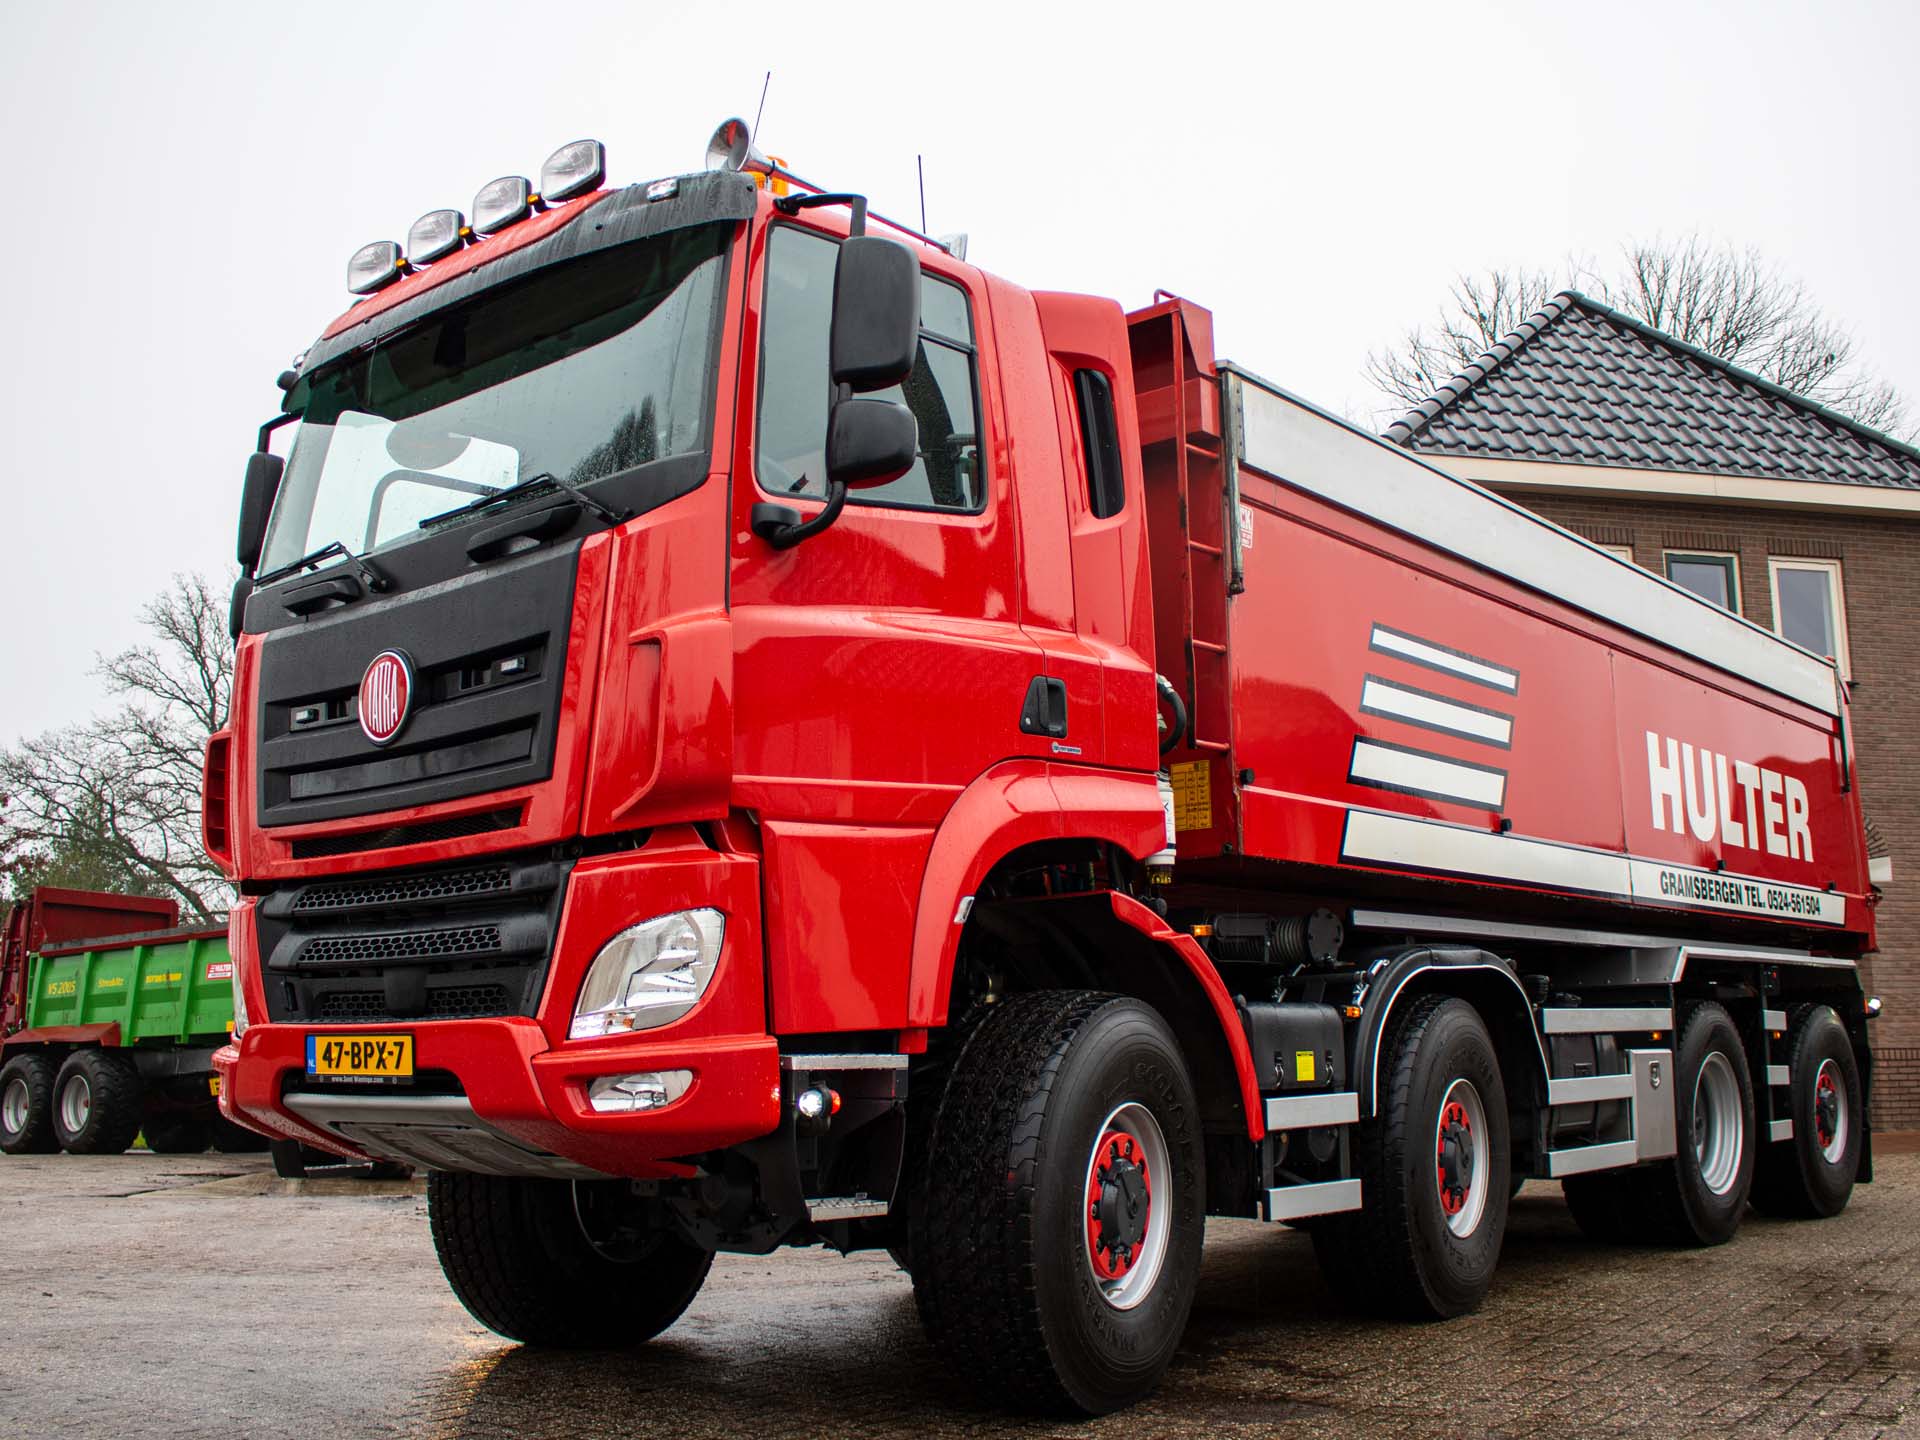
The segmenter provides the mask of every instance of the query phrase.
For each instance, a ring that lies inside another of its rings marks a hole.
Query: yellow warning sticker
[[[1305,1084],[1315,1082],[1315,1056],[1313,1051],[1298,1051],[1295,1056],[1296,1082]]]
[[[1210,829],[1213,824],[1210,781],[1210,762],[1203,760],[1172,764],[1169,776],[1174,796],[1175,826],[1177,831]]]

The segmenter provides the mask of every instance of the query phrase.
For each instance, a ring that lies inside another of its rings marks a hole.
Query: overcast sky
[[[619,184],[696,168],[715,122],[754,111],[765,69],[774,71],[760,141],[812,181],[866,191],[879,211],[915,218],[914,155],[925,154],[930,228],[970,232],[972,261],[1027,286],[1101,293],[1137,307],[1163,286],[1214,309],[1220,352],[1335,410],[1368,416],[1382,404],[1361,378],[1366,354],[1433,312],[1460,270],[1611,256],[1625,239],[1693,233],[1760,248],[1852,329],[1864,361],[1920,401],[1920,336],[1913,283],[1920,6],[1900,3],[1247,5],[1125,7],[571,4],[110,4],[0,0],[0,139],[16,196],[0,237],[10,342],[0,349],[0,415],[7,455],[0,575],[0,744],[81,718],[103,701],[93,659],[138,639],[137,609],[179,570],[229,577],[237,490],[255,429],[279,399],[272,379],[343,306],[347,255],[506,173],[533,174],[552,147],[583,135],[604,139]]]

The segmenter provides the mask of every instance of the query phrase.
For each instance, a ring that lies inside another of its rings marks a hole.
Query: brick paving
[[[1444,1325],[1386,1325],[1345,1313],[1297,1231],[1237,1221],[1213,1221],[1193,1325],[1163,1391],[1133,1413],[1083,1425],[1021,1423],[977,1401],[950,1377],[920,1335],[907,1282],[884,1258],[805,1252],[721,1259],[704,1293],[675,1330],[642,1351],[552,1356],[509,1347],[469,1321],[438,1277],[418,1187],[295,1186],[271,1180],[253,1157],[0,1158],[0,1436],[401,1436],[432,1440],[519,1436],[924,1436],[1075,1433],[1099,1436],[1685,1436],[1736,1433],[1850,1437],[1920,1435],[1920,1154],[1882,1152],[1880,1178],[1836,1221],[1788,1224],[1750,1216],[1734,1244],[1703,1252],[1600,1249],[1578,1236],[1553,1184],[1532,1184],[1517,1201],[1497,1289],[1479,1313]]]

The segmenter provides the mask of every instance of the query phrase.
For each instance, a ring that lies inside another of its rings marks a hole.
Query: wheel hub
[[[1474,1141],[1471,1117],[1462,1103],[1451,1100],[1444,1108],[1439,1128],[1437,1145],[1438,1183],[1443,1211],[1450,1216],[1460,1214],[1473,1181],[1475,1164]]]
[[[9,1082],[0,1101],[0,1120],[8,1134],[17,1133],[25,1129],[29,1107],[29,1093],[26,1081],[16,1075]]]
[[[1151,1206],[1151,1181],[1143,1148],[1131,1133],[1110,1129],[1104,1133],[1096,1149],[1094,1163],[1090,1170],[1087,1200],[1087,1242],[1090,1259],[1097,1277],[1114,1281],[1126,1275],[1139,1258],[1141,1243],[1147,1233]]]
[[[1816,1132],[1820,1145],[1824,1148],[1832,1145],[1838,1124],[1839,1102],[1838,1087],[1831,1072],[1823,1070],[1818,1079],[1815,1096],[1815,1110]]]

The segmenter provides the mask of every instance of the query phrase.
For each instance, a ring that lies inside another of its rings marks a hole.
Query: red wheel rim
[[[1117,1281],[1129,1273],[1141,1255],[1141,1240],[1149,1229],[1152,1181],[1145,1152],[1134,1135],[1121,1130],[1108,1129],[1099,1141],[1089,1173],[1086,1200],[1086,1240],[1089,1260],[1095,1275],[1103,1282]],[[1125,1201],[1118,1192],[1130,1170],[1137,1175],[1140,1199],[1132,1238],[1111,1222],[1115,1205]]]
[[[1442,1209],[1449,1216],[1458,1215],[1465,1206],[1469,1182],[1463,1177],[1450,1173],[1448,1147],[1450,1137],[1461,1143],[1469,1143],[1472,1137],[1472,1120],[1465,1106],[1460,1101],[1449,1101],[1443,1108],[1438,1129],[1436,1148],[1437,1181]]]

